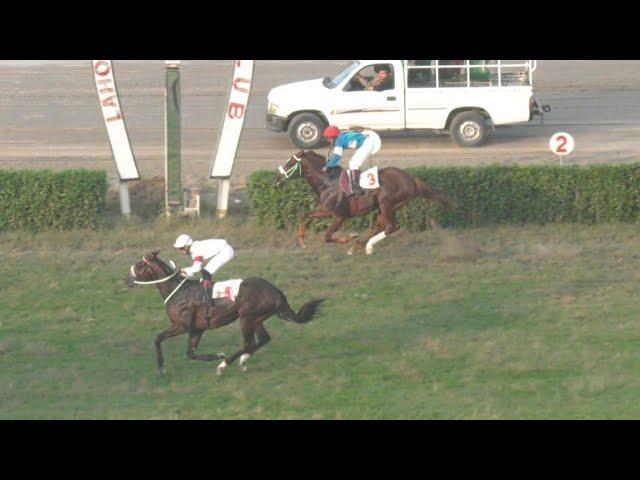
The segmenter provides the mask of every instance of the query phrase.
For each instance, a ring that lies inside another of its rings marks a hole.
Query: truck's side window
[[[355,74],[345,87],[343,91],[381,91],[394,89],[395,85],[393,65],[389,64],[377,64],[365,67]]]
[[[465,64],[465,60],[439,60],[439,87],[449,88],[452,87],[467,87],[467,69]]]
[[[437,86],[436,81],[436,75],[434,66],[435,62],[431,60],[408,60],[408,71],[407,84],[408,88],[434,88]]]
[[[469,60],[470,78],[470,87],[483,87],[497,85],[497,69],[495,66],[495,60]]]

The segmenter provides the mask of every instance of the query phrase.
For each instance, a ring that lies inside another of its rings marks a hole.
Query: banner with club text
[[[252,81],[254,60],[236,60],[229,99],[225,113],[223,126],[221,131],[210,177],[216,179],[226,179],[230,177],[246,114]]]

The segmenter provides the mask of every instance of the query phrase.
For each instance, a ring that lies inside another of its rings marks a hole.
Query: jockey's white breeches
[[[234,256],[234,251],[232,247],[228,244],[220,250],[207,264],[204,268],[206,270],[212,275],[223,266],[231,260]]]
[[[377,133],[373,131],[368,131],[368,136],[363,143],[361,147],[358,148],[352,157],[349,162],[349,170],[359,170],[364,163],[373,153],[378,151],[381,145],[381,141]]]

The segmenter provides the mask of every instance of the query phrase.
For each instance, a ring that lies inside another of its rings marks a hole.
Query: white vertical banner
[[[92,67],[99,100],[111,147],[117,167],[120,180],[136,180],[140,178],[130,144],[125,125],[123,113],[118,100],[112,64],[110,60],[92,60]]]
[[[216,179],[226,179],[230,178],[246,114],[252,81],[254,60],[236,60],[230,94],[225,114],[223,126],[221,131],[210,177]]]

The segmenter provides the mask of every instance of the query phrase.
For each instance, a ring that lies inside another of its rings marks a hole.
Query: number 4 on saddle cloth
[[[378,172],[378,167],[376,166],[364,171],[360,175],[359,181],[360,187],[366,190],[369,189],[375,189],[380,188]],[[339,183],[342,190],[346,195],[350,195],[353,193],[351,183],[347,171],[343,170],[340,175]]]
[[[212,299],[222,298],[228,298],[235,301],[239,291],[240,286],[243,280],[241,279],[231,279],[231,280],[216,282],[213,286]]]

